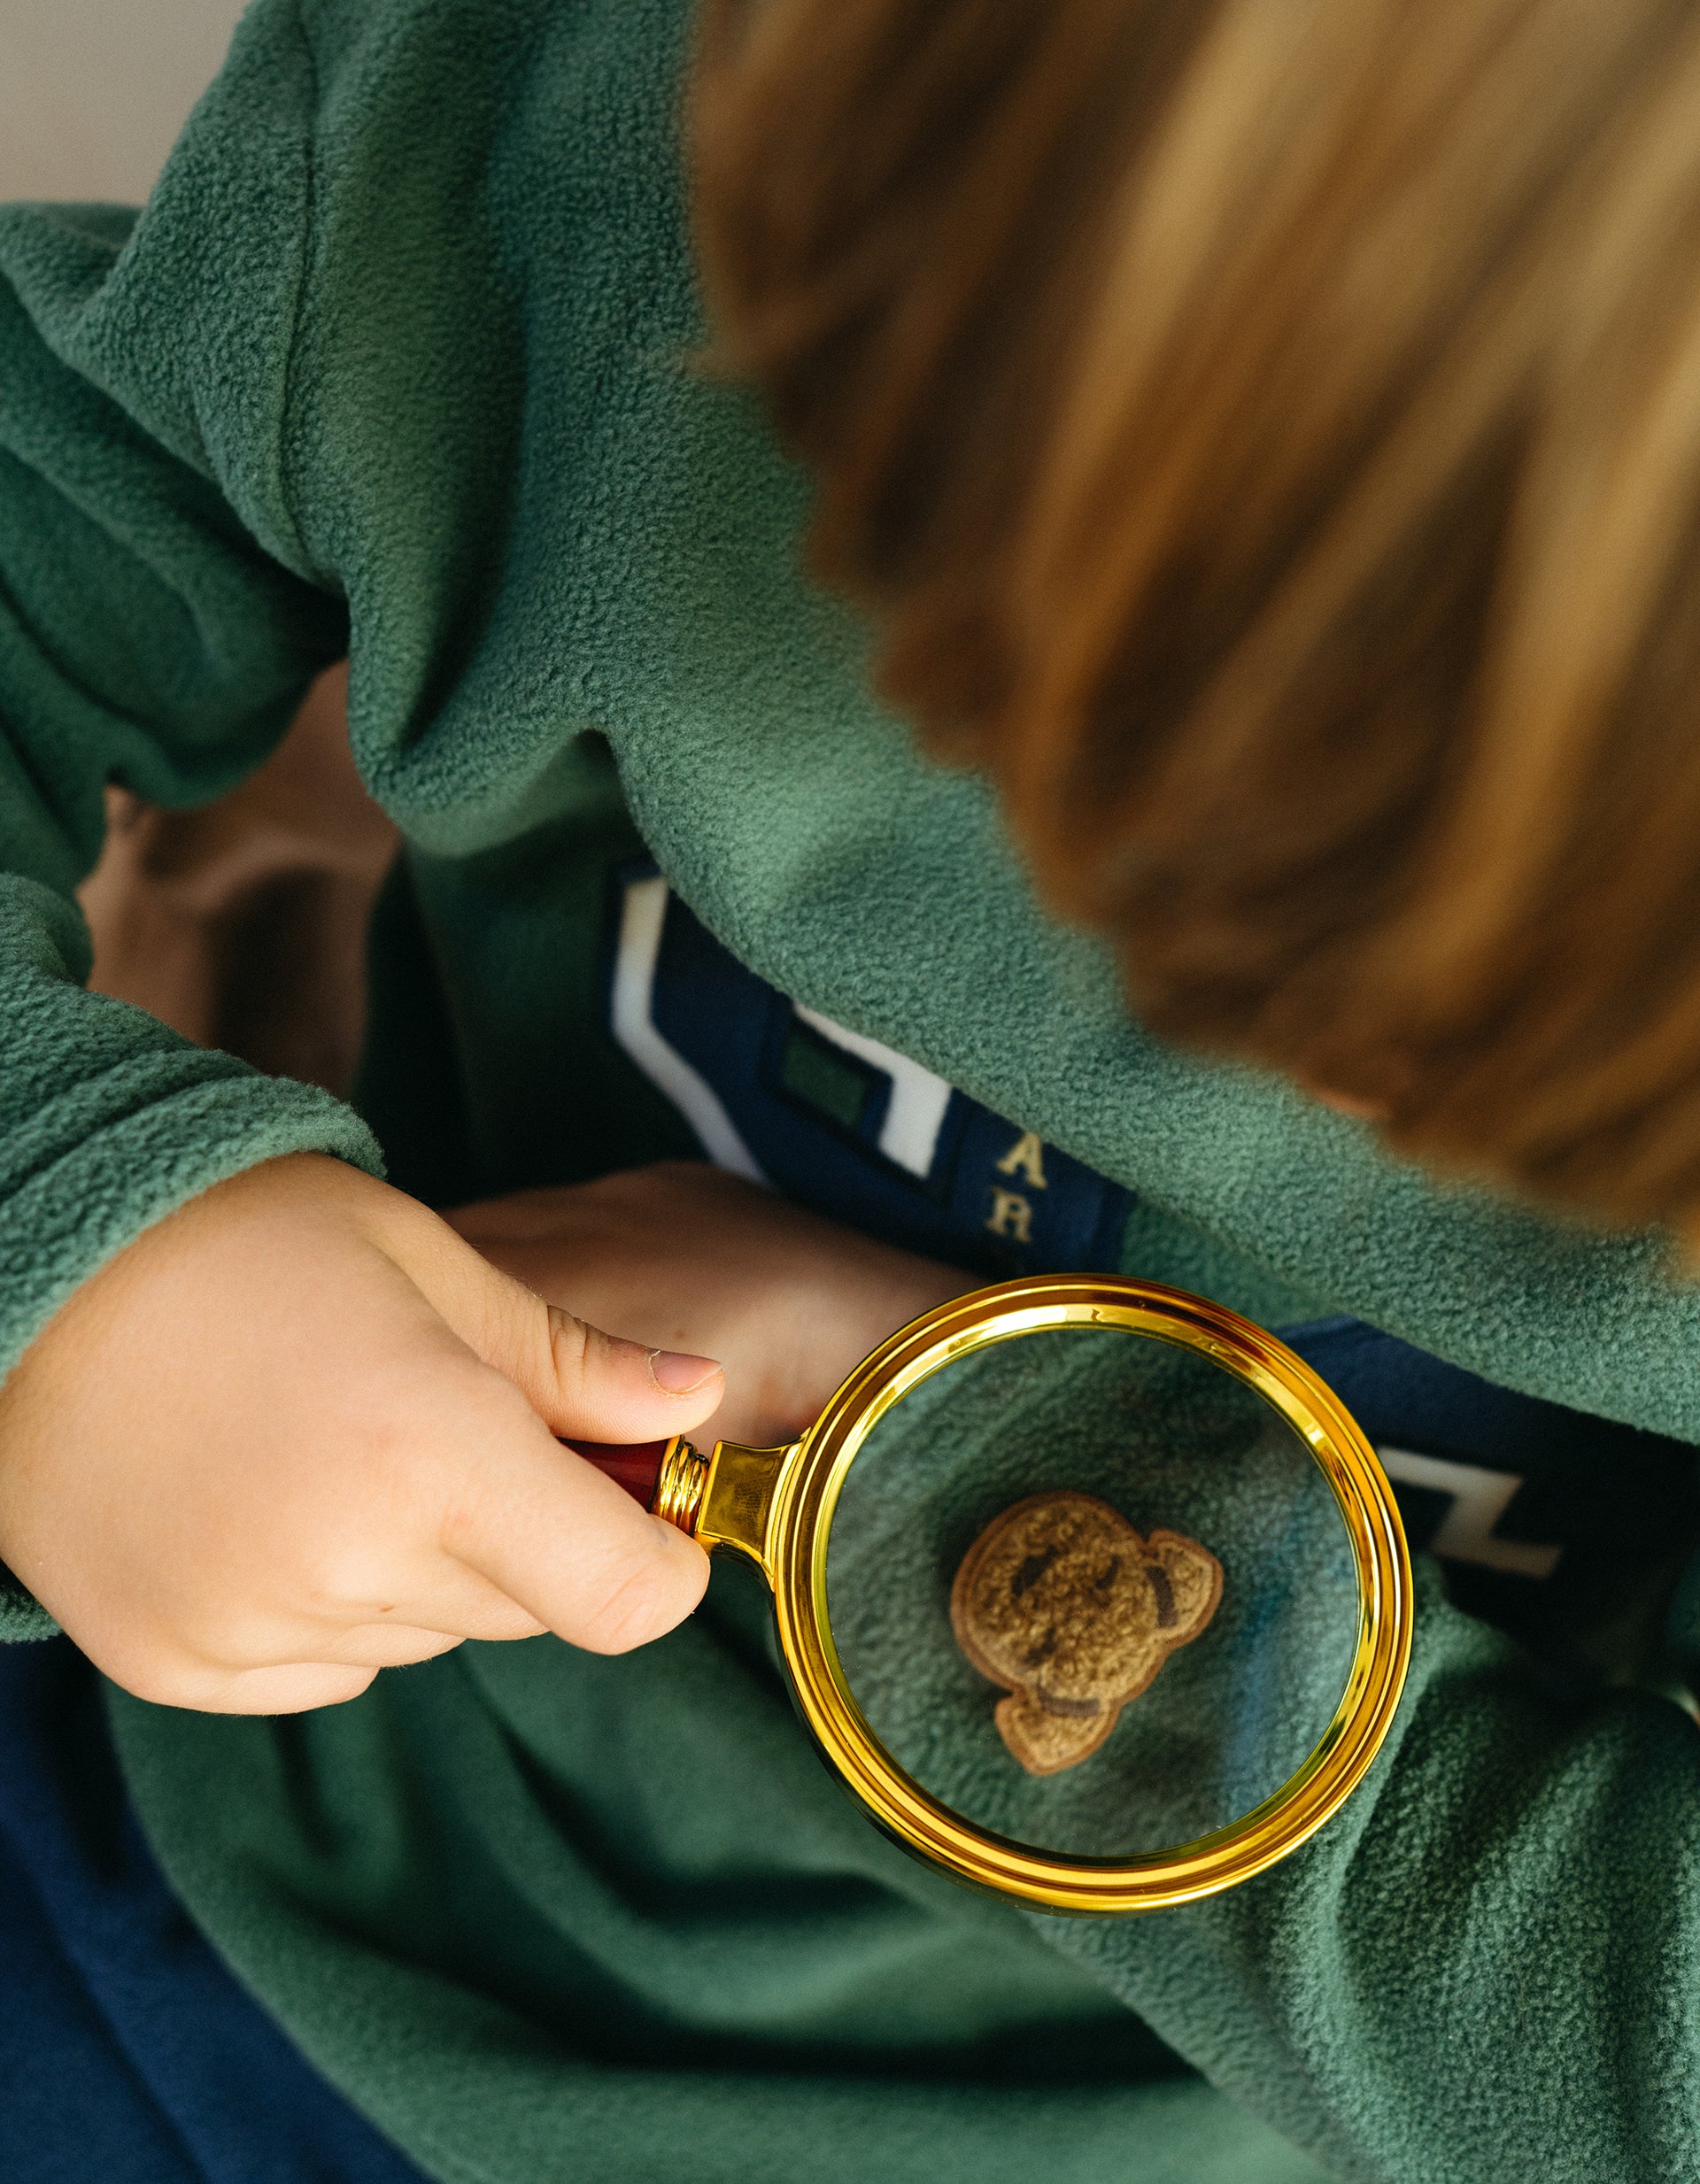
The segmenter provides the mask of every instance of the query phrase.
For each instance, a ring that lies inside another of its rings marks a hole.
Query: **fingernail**
[[[666,1393],[681,1395],[694,1392],[719,1370],[716,1361],[697,1355],[657,1349],[649,1353],[649,1370],[657,1385]]]

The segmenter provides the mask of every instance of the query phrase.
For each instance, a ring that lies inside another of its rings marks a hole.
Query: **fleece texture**
[[[878,1424],[848,1475],[829,1538],[828,1588],[834,1637],[850,1687],[881,1740],[925,1787],[982,1826],[1065,1855],[1101,1857],[1150,1856],[1239,1819],[1285,1784],[1324,1734],[1348,1679],[1356,1633],[1356,1586],[1348,1543],[1332,1496],[1302,1439],[1207,1358],[1108,1331],[1059,1333],[1000,1346],[943,1370]],[[970,1547],[993,1518],[1026,1496],[1059,1488],[1107,1500],[1143,1535],[1165,1528],[1206,1545],[1223,1567],[1222,1597],[1207,1631],[1171,1656],[1090,1763],[1039,1779],[1014,1765],[992,1718],[996,1696],[955,1642],[950,1615],[950,1585]]]
[[[1700,1297],[1673,1278],[1659,1237],[1610,1240],[1426,1179],[1279,1084],[1172,1055],[1126,1019],[1105,953],[1041,914],[980,783],[928,766],[867,694],[862,635],[797,571],[806,491],[743,397],[700,374],[675,122],[688,26],[684,0],[258,0],[143,214],[18,206],[0,220],[0,1370],[75,1284],[150,1223],[217,1177],[294,1147],[379,1164],[374,1133],[346,1107],[196,1051],[81,986],[86,951],[69,892],[97,853],[107,780],[166,805],[210,799],[265,756],[313,672],[348,648],[354,756],[410,851],[380,918],[365,1109],[398,1174],[440,1198],[552,1181],[689,1146],[679,1120],[591,1029],[604,876],[645,852],[718,940],[781,991],[899,1050],[1134,1192],[1124,1262],[1278,1321],[1347,1311],[1518,1390],[1700,1440]],[[125,1776],[160,1862],[205,1932],[321,2068],[433,2174],[455,2184],[692,2178],[1256,2180],[1666,2180],[1700,2171],[1695,1727],[1655,1695],[1562,1686],[1425,1582],[1410,1695],[1371,1781],[1308,1849],[1232,1896],[1141,1922],[1029,1921],[913,1868],[837,1797],[791,1720],[756,1599],[730,1570],[689,1629],[622,1663],[537,1640],[383,1676],[357,1704],[297,1722],[217,1721],[112,1698]],[[1241,1412],[1184,1412],[1281,1523],[1310,1524]],[[1248,1748],[1198,1755],[1197,1795],[1260,1767],[1314,1700],[1301,1659]],[[979,1779],[986,1692],[958,1687],[931,1763]],[[1318,1602],[1245,1536],[1276,1624],[1294,1633]],[[1130,1768],[1093,1825],[1163,1827]],[[1115,1374],[1077,1393],[1081,1416],[1126,1396]],[[1117,1474],[1134,1501],[1155,1446]]]

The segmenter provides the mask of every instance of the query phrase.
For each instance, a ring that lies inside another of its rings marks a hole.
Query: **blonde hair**
[[[762,387],[783,434],[819,475],[813,564],[876,616],[884,687],[942,751],[987,768],[1053,902],[1115,938],[1136,1007],[1162,1032],[1272,1063],[1379,1106],[1397,1144],[1627,1221],[1700,1214],[1700,13],[1676,0],[712,0],[704,22],[692,120],[700,255],[722,354]]]

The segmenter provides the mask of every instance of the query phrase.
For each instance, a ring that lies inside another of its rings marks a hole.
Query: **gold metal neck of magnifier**
[[[681,1435],[668,1442],[662,1459],[651,1513],[695,1538],[711,1464]]]
[[[651,1513],[678,1527],[709,1551],[722,1547],[755,1563],[771,1585],[776,1576],[769,1555],[769,1533],[775,1496],[786,1465],[799,1457],[801,1443],[762,1450],[721,1440],[706,1459],[681,1435],[667,1444]]]
[[[1257,1325],[1201,1297],[1121,1277],[1047,1276],[1016,1280],[953,1300],[897,1332],[856,1369],[797,1443],[763,1450],[722,1440],[706,1459],[681,1437],[667,1445],[651,1509],[712,1549],[727,1549],[755,1564],[773,1591],[779,1641],[800,1714],[834,1774],[874,1822],[907,1848],[969,1885],[1058,1911],[1105,1915],[1162,1909],[1231,1887],[1287,1856],[1329,1818],[1362,1779],[1390,1727],[1409,1663],[1412,1617],[1410,1564],[1397,1507],[1373,1450],[1337,1396],[1301,1358]],[[1256,1392],[1302,1439],[1335,1497],[1357,1577],[1356,1642],[1337,1710],[1313,1751],[1285,1785],[1238,1822],[1155,1856],[1118,1860],[1068,1859],[1032,1849],[971,1825],[931,1797],[885,1748],[858,1707],[838,1660],[827,1614],[827,1544],[840,1489],[862,1445],[885,1413],[941,1367],[1009,1338],[1070,1327],[1117,1328],[1201,1354]]]

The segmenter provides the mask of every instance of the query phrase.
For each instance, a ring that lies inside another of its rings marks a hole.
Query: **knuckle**
[[[547,1307],[550,1359],[557,1381],[565,1385],[581,1382],[587,1369],[593,1332],[585,1323],[559,1307]]]
[[[664,1633],[684,1617],[694,1603],[671,1556],[658,1553],[623,1555],[602,1571],[587,1607],[583,1633],[576,1641],[588,1650],[610,1655],[622,1654]]]
[[[470,1482],[461,1482],[458,1489],[449,1493],[442,1504],[436,1528],[436,1542],[440,1550],[452,1558],[476,1563],[479,1549],[488,1534],[490,1513]]]
[[[149,1704],[176,1709],[205,1709],[206,1694],[221,1680],[216,1672],[186,1663],[151,1658],[120,1658],[97,1663],[104,1675],[130,1695]]]
[[[242,1665],[229,1642],[231,1632],[222,1617],[197,1628],[191,1620],[168,1612],[151,1623],[128,1620],[92,1632],[78,1630],[76,1641],[103,1675],[131,1695],[152,1705],[203,1709],[209,1695],[241,1672]]]
[[[378,1672],[371,1668],[328,1668],[317,1663],[301,1663],[287,1671],[262,1675],[258,1672],[232,1691],[217,1710],[243,1713],[275,1715],[301,1713],[349,1702],[363,1694]]]

